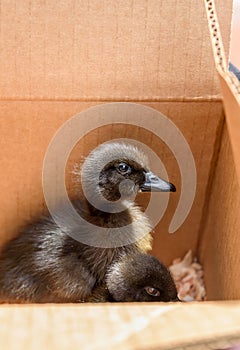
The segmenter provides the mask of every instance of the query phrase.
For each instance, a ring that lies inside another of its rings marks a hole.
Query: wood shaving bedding
[[[181,259],[175,259],[169,267],[169,269],[175,282],[178,292],[178,297],[183,301],[201,301],[206,300],[206,293],[204,283],[204,274],[202,266],[198,263],[196,258],[193,259],[191,250]]]

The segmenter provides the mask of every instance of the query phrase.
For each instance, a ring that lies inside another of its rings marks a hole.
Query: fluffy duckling
[[[121,258],[110,266],[107,272],[106,277],[105,284],[96,288],[90,297],[87,301],[94,302],[153,302],[155,301],[170,302],[180,301],[177,295],[177,290],[170,273],[166,267],[159,260],[152,256],[145,254],[134,254],[121,257]]]
[[[175,186],[161,179],[150,171],[145,155],[132,145],[121,143],[109,143],[101,145],[88,156],[83,164],[82,179],[83,188],[88,198],[81,198],[74,202],[75,208],[81,219],[73,228],[64,222],[71,221],[68,211],[62,206],[57,214],[61,218],[61,222],[55,220],[50,216],[39,220],[24,228],[17,237],[13,239],[4,246],[0,258],[0,302],[18,303],[35,302],[39,303],[50,302],[76,302],[80,300],[86,300],[96,285],[100,285],[103,281],[108,267],[123,254],[131,254],[136,252],[145,253],[151,249],[151,226],[148,219],[135,204],[132,200],[133,196],[139,191],[175,191]]]

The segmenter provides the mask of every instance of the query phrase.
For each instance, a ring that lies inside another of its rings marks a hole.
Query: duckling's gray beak
[[[151,172],[146,172],[145,175],[145,182],[141,187],[140,185],[140,190],[143,192],[175,192],[176,190],[175,186],[173,184],[166,181],[160,178]]]

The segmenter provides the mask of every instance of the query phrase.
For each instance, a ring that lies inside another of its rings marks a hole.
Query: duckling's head
[[[94,201],[98,203],[100,197],[108,201],[117,201],[132,198],[139,191],[162,191],[167,192],[176,190],[174,185],[160,178],[152,173],[149,169],[148,159],[145,154],[136,147],[130,144],[115,142],[102,144],[87,157],[83,165],[82,172],[82,180],[84,192]]]
[[[111,265],[107,274],[107,287],[114,301],[124,302],[141,301],[149,302],[158,301],[166,302],[175,301],[179,301],[176,287],[169,271],[159,260],[152,256],[145,254],[135,254],[130,256],[124,256],[118,261]]]

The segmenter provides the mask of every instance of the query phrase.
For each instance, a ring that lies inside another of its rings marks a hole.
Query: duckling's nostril
[[[159,179],[159,178],[153,175],[152,177],[151,175],[151,182],[154,183],[158,183]]]

